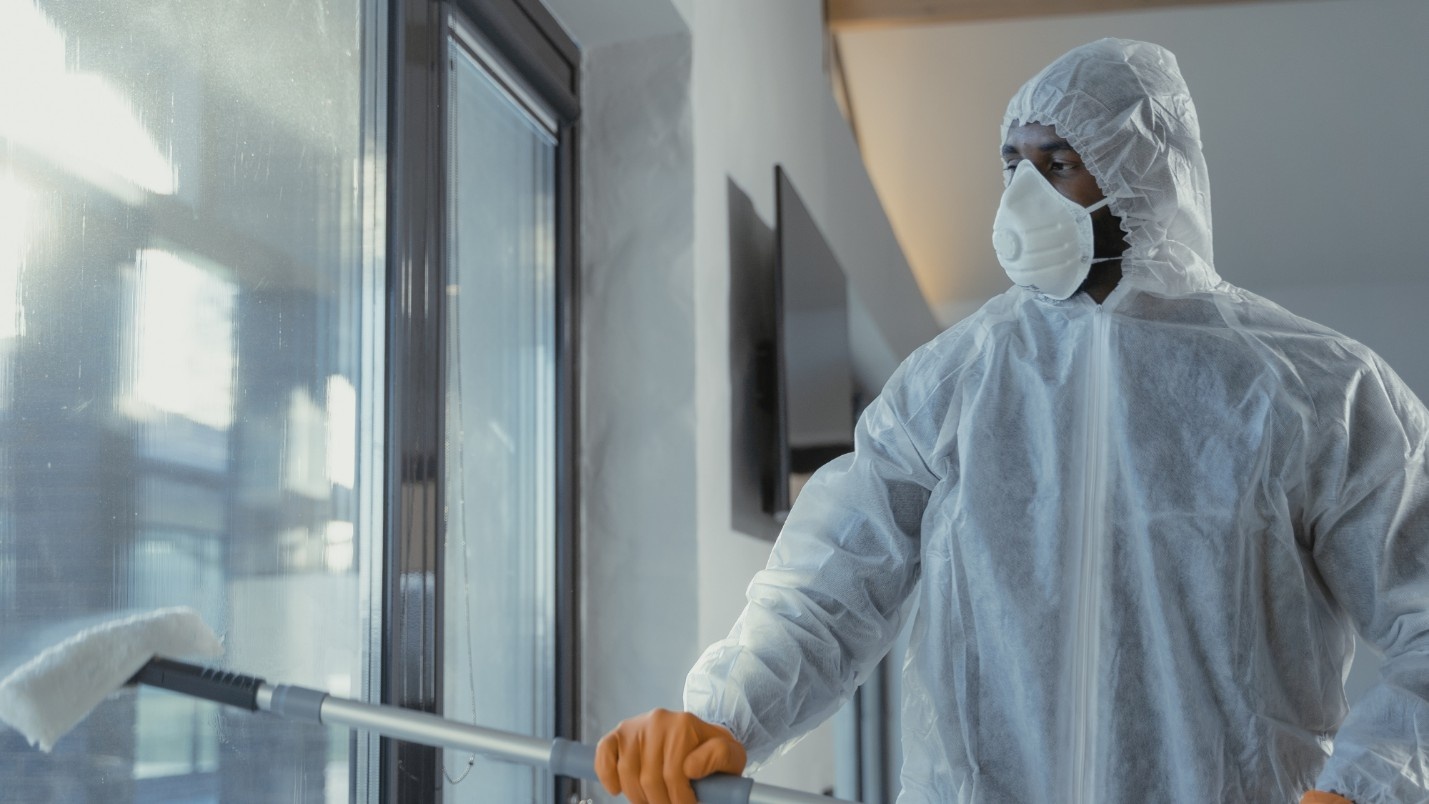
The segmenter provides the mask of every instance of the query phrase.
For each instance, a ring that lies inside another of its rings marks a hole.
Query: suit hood
[[[1121,220],[1129,247],[1122,260],[1123,281],[1173,296],[1207,289],[1220,283],[1213,264],[1210,193],[1196,110],[1172,52],[1155,44],[1119,39],[1104,39],[1076,48],[1057,59],[1022,86],[1009,103],[1002,125],[1002,142],[1012,126],[1031,123],[1050,125],[1076,150],[1110,201],[1109,207]]]

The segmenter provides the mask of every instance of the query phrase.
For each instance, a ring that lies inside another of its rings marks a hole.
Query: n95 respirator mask
[[[1017,166],[1003,194],[993,225],[993,243],[999,262],[1014,283],[1060,300],[1068,298],[1078,289],[1086,278],[1092,263],[1116,258],[1094,259],[1094,239],[1090,213],[1108,204],[1110,199],[1106,198],[1089,207],[1084,207],[1058,193],[1030,160],[1023,160]]]

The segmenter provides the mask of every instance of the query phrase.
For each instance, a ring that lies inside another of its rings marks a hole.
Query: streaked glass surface
[[[444,715],[524,735],[551,738],[553,734],[554,646],[555,308],[554,139],[469,53],[456,46],[450,74],[449,284],[447,313],[446,526],[444,594]],[[548,801],[552,791],[549,776],[520,766],[497,763],[446,750],[443,760],[447,779],[444,801],[498,804]]]
[[[126,612],[175,605],[195,606],[224,638],[229,668],[346,693],[360,691],[357,513],[359,433],[363,253],[361,0],[288,3],[252,0],[0,0],[0,673],[49,639]],[[348,800],[348,736],[146,690],[112,698],[45,756],[0,727],[0,800],[30,802],[315,802]]]

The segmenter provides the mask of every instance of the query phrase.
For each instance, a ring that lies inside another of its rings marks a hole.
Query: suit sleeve
[[[885,655],[900,631],[905,605],[919,577],[920,524],[935,480],[901,413],[906,363],[861,418],[855,432],[855,451],[824,466],[804,486],[774,546],[768,565],[749,583],[746,606],[727,638],[708,648],[687,677],[684,700],[687,711],[729,728],[745,747],[754,766],[769,760],[835,712]]]
[[[1324,445],[1312,459],[1310,475],[1316,479],[1319,500],[1312,513],[1313,561],[1338,604],[1347,612],[1359,635],[1385,657],[1380,679],[1351,709],[1335,736],[1333,752],[1316,783],[1318,789],[1335,791],[1358,803],[1423,801],[1429,798],[1429,457],[1426,453],[1429,419],[1423,405],[1386,366],[1376,359],[1354,379],[1343,405],[1332,412],[1335,424],[1320,429]]]

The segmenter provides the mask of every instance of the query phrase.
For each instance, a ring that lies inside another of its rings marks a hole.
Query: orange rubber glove
[[[645,714],[625,720],[598,742],[595,767],[599,780],[609,794],[623,794],[634,804],[697,804],[691,781],[716,773],[741,774],[747,761],[745,749],[727,729],[704,721],[688,713],[656,709]]]
[[[1337,794],[1333,793],[1315,790],[1311,790],[1304,794],[1301,800],[1300,804],[1354,804],[1352,801]]]

